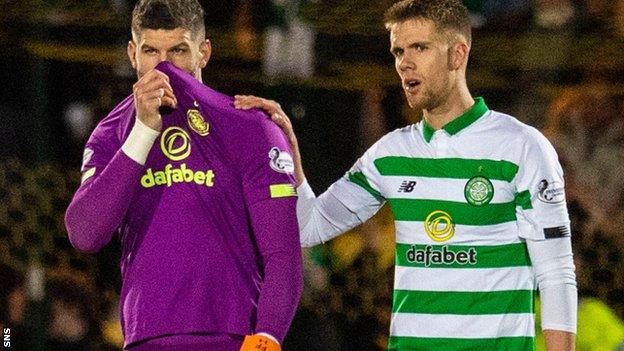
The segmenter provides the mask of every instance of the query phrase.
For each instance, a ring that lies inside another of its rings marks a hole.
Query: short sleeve
[[[540,240],[570,236],[570,223],[566,203],[564,178],[562,169],[555,150],[548,140],[536,130],[531,130],[527,135],[521,158],[518,172],[514,181],[516,187],[517,219],[521,238],[535,240]]]
[[[258,123],[254,123],[254,127],[247,131],[247,139],[242,141],[243,148],[238,152],[243,163],[241,168],[243,185],[245,196],[249,205],[268,199],[276,199],[297,196],[296,189],[296,181],[294,175],[294,164],[290,147],[285,136],[279,127],[265,117],[258,117]]]

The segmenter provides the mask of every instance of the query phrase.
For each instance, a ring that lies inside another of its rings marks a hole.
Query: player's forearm
[[[300,300],[303,288],[303,275],[301,253],[300,252],[281,253],[273,254],[265,266],[265,277],[260,294],[258,304],[258,317],[255,331],[259,333],[266,333],[275,337],[281,344],[292,322]]]
[[[293,132],[291,137],[289,136],[290,145],[293,152],[293,158],[295,169],[295,174],[296,184],[298,188],[304,183],[306,178],[302,165],[302,161],[300,152],[297,140]]]
[[[548,351],[575,351],[575,335],[574,333],[556,330],[544,330],[544,335],[545,339],[546,347]]]
[[[259,250],[262,256],[264,265],[264,279],[262,283],[258,303],[255,333],[266,333],[274,337],[281,343],[294,317],[303,288],[303,274],[301,252],[298,240],[298,228],[294,206],[295,198],[290,199],[270,200],[260,202],[250,206],[250,212]]]
[[[113,234],[120,224],[129,206],[143,167],[132,160],[120,150],[102,172],[95,179],[90,179],[78,189],[65,214],[65,222],[71,244],[78,250],[86,252],[97,252],[111,240]]]
[[[66,212],[65,221],[70,241],[76,249],[86,252],[96,252],[110,241],[114,232],[119,226],[130,204],[130,200],[136,189],[140,175],[143,170],[148,154],[155,140],[159,133],[149,128],[138,120],[121,148],[95,179],[86,179],[75,195]]]
[[[323,243],[332,239],[362,223],[372,216],[378,209],[371,209],[363,207],[358,210],[352,210],[339,199],[350,196],[356,197],[358,194],[344,191],[345,183],[344,179],[340,179],[335,183],[325,192],[318,197],[314,193],[306,181],[298,189],[297,215],[300,231],[300,236],[301,246],[308,247]]]

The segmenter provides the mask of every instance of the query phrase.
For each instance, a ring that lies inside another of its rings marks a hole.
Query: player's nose
[[[410,56],[410,55],[406,54],[400,58],[399,64],[399,68],[401,71],[414,70],[416,66],[415,60]]]

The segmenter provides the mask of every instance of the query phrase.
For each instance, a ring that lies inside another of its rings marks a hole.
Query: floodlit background
[[[121,339],[117,303],[120,288],[118,239],[97,255],[81,254],[71,248],[63,224],[64,211],[78,185],[82,148],[93,127],[130,92],[136,78],[124,52],[130,36],[129,23],[134,1],[0,0],[0,324],[10,328],[11,350],[120,350]],[[556,147],[566,174],[568,203],[573,225],[573,241],[580,296],[578,350],[615,350],[624,340],[624,65],[624,0],[465,0],[472,14],[474,37],[467,81],[474,96],[484,96],[490,108],[513,115],[541,129]],[[202,2],[214,55],[204,72],[204,83],[228,94],[255,94],[278,100],[292,119],[300,141],[307,177],[318,194],[339,178],[372,143],[389,131],[420,120],[419,112],[407,108],[388,48],[389,41],[380,19],[392,0],[346,0],[215,0]],[[386,350],[392,295],[394,231],[390,210],[385,207],[372,221],[323,246],[306,251],[306,287],[300,308],[284,346],[284,350]]]

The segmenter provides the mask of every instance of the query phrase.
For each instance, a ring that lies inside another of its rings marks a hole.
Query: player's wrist
[[[151,130],[156,132],[160,132],[162,128],[162,122],[159,115],[151,116],[139,115],[137,112],[136,121],[136,122],[140,123],[144,126],[151,129]]]
[[[143,123],[137,118],[133,127],[128,137],[122,146],[122,151],[129,157],[136,162],[142,165],[145,165],[149,152],[160,132],[153,129]]]

